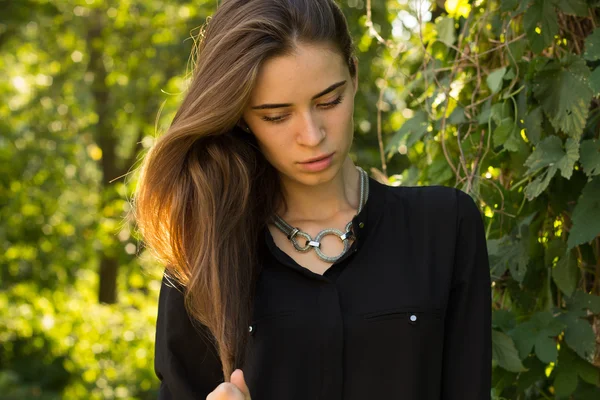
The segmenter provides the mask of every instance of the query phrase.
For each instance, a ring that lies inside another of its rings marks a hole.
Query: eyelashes
[[[318,105],[321,109],[331,109],[340,104],[343,100],[344,96],[340,94],[336,99],[332,101],[327,103],[323,103]],[[276,123],[281,122],[285,119],[285,116],[272,117],[264,116],[260,118],[265,121],[270,122]]]

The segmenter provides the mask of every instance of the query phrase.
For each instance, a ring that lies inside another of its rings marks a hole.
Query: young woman
[[[160,294],[156,339],[155,371],[162,382],[159,399],[298,400],[328,399],[477,400],[490,399],[491,361],[490,278],[483,226],[479,209],[466,193],[446,187],[388,187],[371,178],[348,157],[353,138],[353,107],[358,85],[357,62],[344,16],[333,0],[224,0],[208,24],[197,46],[197,60],[191,86],[167,133],[158,140],[145,159],[136,196],[135,216],[146,243],[166,268]]]

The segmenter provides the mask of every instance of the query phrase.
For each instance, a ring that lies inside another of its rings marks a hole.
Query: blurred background
[[[353,158],[375,178],[390,185],[443,185],[457,187],[473,195],[484,216],[493,284],[493,399],[600,399],[600,101],[600,0],[345,0],[340,2],[355,40],[359,64],[360,86],[356,101]],[[135,188],[137,166],[158,135],[164,133],[183,95],[193,63],[190,53],[200,28],[217,7],[217,0],[0,0],[0,259],[0,399],[156,399],[159,382],[153,372],[154,328],[162,268],[147,254],[133,224],[126,217]]]

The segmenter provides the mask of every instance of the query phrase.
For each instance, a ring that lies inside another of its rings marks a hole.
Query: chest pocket
[[[366,352],[377,355],[382,360],[386,360],[392,365],[400,359],[405,361],[410,365],[416,366],[437,352],[441,352],[442,348],[444,328],[444,315],[441,309],[422,307],[403,307],[374,311],[361,314],[360,331],[368,334],[369,340],[363,343]]]

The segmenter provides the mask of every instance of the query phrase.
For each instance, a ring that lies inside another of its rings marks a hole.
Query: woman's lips
[[[318,172],[323,170],[329,167],[331,164],[334,153],[331,153],[331,154],[319,160],[311,162],[305,162],[299,163],[301,167],[305,170],[313,172]]]

